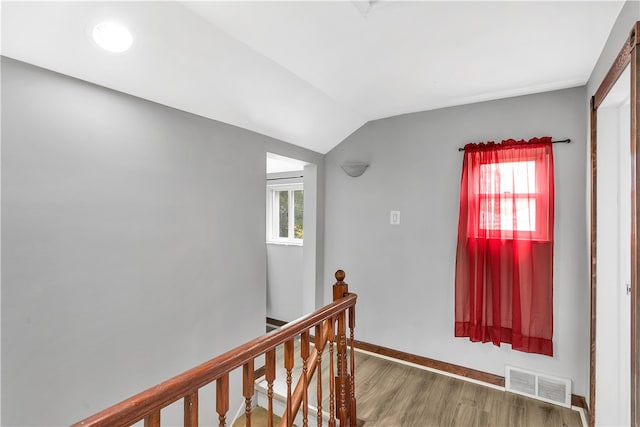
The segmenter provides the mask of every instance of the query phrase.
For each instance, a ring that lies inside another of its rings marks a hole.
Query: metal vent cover
[[[539,373],[511,366],[506,366],[505,387],[506,391],[508,391],[566,407],[571,408],[571,380],[567,378],[557,377]]]

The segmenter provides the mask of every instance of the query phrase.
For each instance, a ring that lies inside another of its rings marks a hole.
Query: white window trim
[[[278,236],[274,231],[279,229],[279,215],[274,215],[274,206],[278,206],[275,199],[277,191],[287,191],[304,190],[304,183],[275,183],[273,184],[267,184],[266,195],[267,199],[266,208],[266,223],[267,239],[266,243],[270,244],[303,246],[303,239],[291,238],[283,238]],[[294,214],[294,198],[289,196],[288,201],[289,205],[288,210],[291,219]],[[294,235],[294,221],[290,219],[288,233],[290,237]]]

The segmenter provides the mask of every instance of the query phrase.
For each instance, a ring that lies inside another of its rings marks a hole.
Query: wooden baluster
[[[337,330],[336,334],[337,344],[337,357],[338,373],[337,377],[338,385],[338,398],[337,407],[338,417],[341,427],[346,427],[348,415],[347,373],[346,358],[346,327],[345,323],[346,317],[346,312],[337,314]],[[333,286],[333,296],[334,302],[339,300],[348,294],[348,285],[344,282],[345,274],[343,270],[338,270],[335,274],[336,282]]]
[[[349,322],[350,336],[349,340],[350,350],[350,382],[349,386],[350,396],[350,411],[349,415],[351,427],[355,427],[357,419],[356,414],[355,382],[355,344],[354,340],[355,318],[355,305],[349,309]]]
[[[158,409],[144,418],[144,427],[160,427],[160,409]]]
[[[339,313],[337,316],[337,365],[338,369],[337,378],[338,383],[337,402],[337,413],[340,424],[341,427],[346,427],[347,423],[347,384],[346,351],[346,338],[345,317],[345,313]]]
[[[308,369],[309,347],[309,343],[310,339],[308,330],[301,333],[300,344],[301,348],[300,352],[303,364],[302,369],[303,391],[303,398],[302,402],[303,406],[303,427],[308,427],[308,379],[307,375]]]
[[[198,392],[197,390],[184,397],[184,427],[198,427]]]
[[[254,392],[255,387],[254,370],[254,360],[252,360],[243,365],[243,394],[245,398],[245,411],[246,427],[251,427],[251,412],[252,400]]]
[[[322,337],[323,333],[321,324],[315,326],[315,347],[317,354],[317,366],[316,370],[317,374],[317,427],[322,427],[322,374],[321,376],[322,368],[322,354],[323,346]]]
[[[335,338],[334,329],[335,328],[334,321],[333,317],[327,320],[329,329],[328,339],[329,349],[329,378],[330,406],[330,410],[329,427],[335,427],[335,396],[334,357],[334,342]]]
[[[294,343],[293,339],[284,343],[284,365],[286,372],[287,395],[286,406],[286,418],[288,427],[293,425],[292,412],[291,399],[292,371],[294,364]]]
[[[219,427],[226,427],[226,414],[229,408],[229,374],[227,373],[221,377],[216,380],[216,410],[218,414],[219,418]]]
[[[267,381],[268,412],[267,419],[267,427],[273,427],[273,383],[275,379],[276,373],[276,355],[275,348],[266,352],[265,357],[265,377]]]

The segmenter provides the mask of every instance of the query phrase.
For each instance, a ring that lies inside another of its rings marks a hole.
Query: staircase
[[[251,427],[267,427],[268,407],[269,402],[268,397],[268,384],[264,375],[255,380],[255,391],[251,414]],[[272,403],[274,414],[284,414],[286,410],[286,382],[277,380],[274,384],[274,390]],[[308,422],[313,419],[312,425],[320,425],[325,426],[329,424],[330,414],[326,411],[321,411],[321,419],[318,420],[317,404],[308,404]],[[294,381],[299,378],[302,370],[301,364],[296,364],[292,371],[292,377]],[[293,426],[300,426],[305,425],[301,411],[298,412],[293,421]],[[234,421],[233,427],[244,427],[246,424],[246,415],[242,414],[239,418]],[[281,416],[273,415],[273,425],[278,425],[281,421]],[[308,399],[313,402],[317,397],[317,393],[309,393],[314,395]],[[276,378],[284,378],[284,375],[280,376],[281,371],[277,369]],[[281,351],[276,350],[278,362],[278,355]],[[299,341],[298,339],[297,348],[299,348]]]
[[[198,427],[198,403],[199,389],[215,381],[216,395],[216,410],[220,427],[226,427],[229,408],[229,373],[242,368],[242,396],[244,400],[244,424],[239,420],[240,425],[255,426],[251,418],[255,403],[264,408],[256,410],[256,422],[266,410],[266,426],[307,426],[310,418],[317,420],[319,425],[356,427],[354,340],[356,294],[348,293],[348,286],[344,281],[345,274],[341,269],[335,273],[336,282],[333,286],[333,303],[265,335],[257,338],[97,413],[71,426],[129,426],[144,420],[144,427],[161,427],[161,410],[179,400],[184,401],[184,427]],[[255,361],[264,359],[264,376],[256,383]],[[349,341],[350,353],[346,352]]]
[[[276,350],[276,379],[273,384],[273,409],[276,414],[283,414],[286,412],[287,392],[285,379],[286,375],[286,371],[282,366],[284,348],[282,346]],[[318,394],[317,387],[311,387],[308,391],[308,403],[307,407],[308,419],[313,420],[312,425],[329,425],[330,415],[328,410],[329,404],[329,395],[327,383],[320,382],[323,386],[319,396],[325,396],[324,400],[320,404],[322,418],[318,419]],[[268,383],[266,377],[263,376],[255,380],[255,403],[257,408],[268,408]],[[325,347],[320,360],[321,378],[328,378],[329,365],[328,364],[329,350]],[[292,378],[292,382],[297,382],[300,378],[303,367],[299,359],[295,359],[293,368],[291,372]],[[303,412],[299,410],[293,421],[294,425],[300,426],[304,425]],[[300,341],[299,339],[294,342],[294,352],[298,353],[300,350]],[[316,374],[310,377],[308,382],[318,384]],[[273,425],[278,425],[275,421]],[[238,425],[246,425],[242,423]]]
[[[255,407],[251,412],[251,427],[268,427],[268,412],[265,408],[261,407]],[[246,415],[243,415],[236,420],[231,427],[246,427]],[[279,416],[273,415],[273,424],[276,425],[280,423],[281,419]],[[297,427],[296,423],[293,425]]]

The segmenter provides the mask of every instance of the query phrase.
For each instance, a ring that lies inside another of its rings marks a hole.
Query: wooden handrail
[[[154,416],[163,408],[178,400],[194,394],[202,387],[214,381],[222,378],[230,372],[270,350],[332,317],[344,312],[348,309],[355,306],[357,298],[356,294],[349,294],[312,313],[302,317],[284,326],[280,329],[254,339],[221,355],[199,365],[91,416],[73,425],[73,427],[88,426],[119,426],[132,424],[149,416]]]

